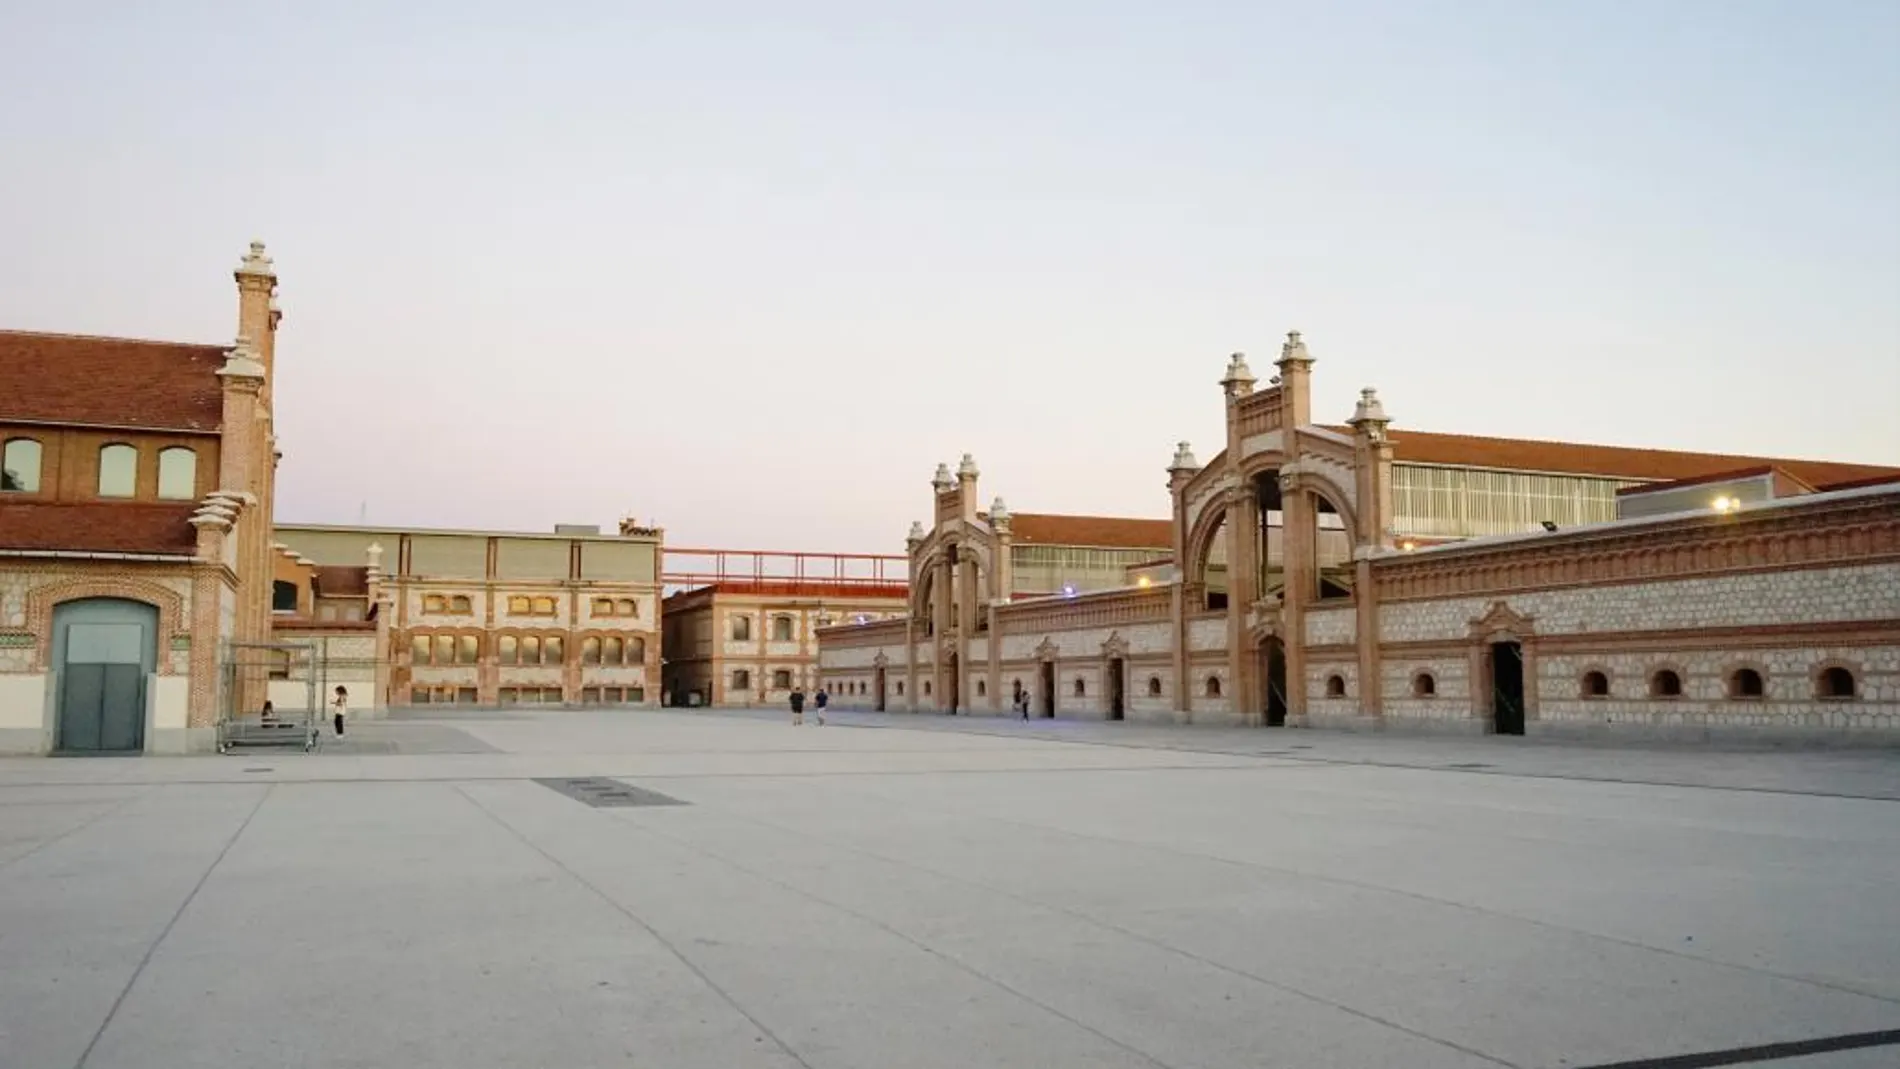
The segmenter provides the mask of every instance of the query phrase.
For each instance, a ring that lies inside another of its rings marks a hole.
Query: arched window
[[[895,686],[895,692],[898,697],[904,695],[905,685],[903,681],[898,681]]]
[[[272,612],[294,613],[298,610],[299,594],[297,584],[287,580],[272,580]]]
[[[430,636],[425,634],[412,635],[411,644],[411,660],[414,665],[428,665],[431,660],[432,641]]]
[[[473,634],[463,634],[456,637],[456,643],[455,664],[471,665],[478,663],[480,652],[480,637]]]
[[[28,438],[14,438],[6,441],[0,452],[0,491],[9,492],[36,493],[40,489],[42,456],[41,442]]]
[[[472,601],[467,595],[456,595],[450,598],[449,611],[461,614],[472,613]]]
[[[516,636],[510,635],[502,635],[497,638],[497,659],[500,664],[518,664],[519,656],[519,642]]]
[[[614,603],[612,598],[595,598],[592,603],[592,611],[594,615],[614,615]]]
[[[750,687],[750,672],[742,669],[733,671],[731,677],[731,689],[737,691],[748,691]]]
[[[433,614],[447,612],[448,601],[443,595],[426,595],[423,600],[423,612]]]
[[[1419,672],[1413,677],[1412,686],[1413,697],[1424,698],[1436,697],[1435,677],[1429,672]]]
[[[1086,696],[1086,687],[1084,679],[1078,677],[1073,682],[1073,695],[1076,697],[1082,697]]]
[[[1857,694],[1857,682],[1853,672],[1848,668],[1840,666],[1829,666],[1816,675],[1817,698],[1836,700],[1853,699]]]
[[[1591,670],[1584,674],[1581,681],[1581,695],[1585,698],[1606,698],[1609,693],[1609,683],[1607,675],[1599,670]]]
[[[743,615],[736,615],[731,618],[730,627],[731,640],[742,642],[751,640],[751,617]]]
[[[1151,676],[1147,681],[1147,694],[1150,698],[1162,696],[1162,682],[1158,676]]]
[[[979,679],[976,683],[976,693],[978,697],[982,697],[986,696],[986,681]]]
[[[1204,689],[1205,696],[1209,698],[1217,698],[1221,697],[1222,689],[1219,677],[1215,676],[1208,676],[1205,682]]]
[[[581,664],[586,665],[597,665],[601,663],[602,657],[602,648],[601,639],[596,636],[586,636],[583,640],[581,648]]]
[[[615,604],[615,614],[624,616],[633,617],[638,617],[638,601],[634,599],[619,599]]]
[[[1655,671],[1650,678],[1649,694],[1653,698],[1675,698],[1682,696],[1682,683],[1680,675],[1672,669],[1665,668]]]
[[[552,616],[556,614],[556,600],[551,597],[536,597],[532,599],[533,615]]]
[[[170,500],[190,500],[196,498],[196,452],[188,447],[176,446],[162,449],[158,455],[158,498]]]
[[[133,497],[136,489],[138,450],[131,445],[120,443],[103,446],[99,451],[97,494],[102,497]]]
[[[646,659],[645,654],[645,643],[644,638],[635,636],[628,639],[626,644],[625,663],[632,665],[643,664]]]
[[[564,638],[559,635],[548,635],[542,639],[542,663],[546,664],[557,665],[564,663]]]
[[[1346,696],[1346,684],[1342,675],[1332,674],[1326,679],[1326,696],[1330,698],[1342,698]]]
[[[519,641],[519,663],[526,665],[537,665],[541,663],[541,639],[537,636],[530,635],[521,637]]]
[[[1748,667],[1742,667],[1735,670],[1729,677],[1728,688],[1729,697],[1733,699],[1762,698],[1765,694],[1765,683],[1761,674],[1755,669]]]
[[[599,654],[599,663],[610,665],[618,665],[626,661],[625,639],[618,636],[610,636],[601,640]],[[586,651],[584,645],[583,650],[583,658],[585,659]]]
[[[432,663],[438,665],[449,665],[455,663],[455,649],[456,645],[455,636],[449,635],[436,635],[434,639],[434,649]]]
[[[794,621],[792,617],[783,615],[773,617],[773,641],[788,642],[794,640]]]
[[[773,671],[772,684],[774,690],[791,690],[793,680],[791,671],[781,669]]]

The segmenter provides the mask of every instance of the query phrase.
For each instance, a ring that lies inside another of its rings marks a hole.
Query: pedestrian
[[[825,688],[821,685],[814,694],[814,705],[818,726],[825,726],[825,712],[827,708],[829,697]]]
[[[805,696],[801,688],[795,686],[790,696],[790,704],[792,715],[792,725],[797,726],[802,725]]]
[[[333,721],[335,733],[340,739],[345,733],[345,718],[348,708],[348,692],[344,686],[340,685],[335,688],[335,696],[333,702],[334,717]]]

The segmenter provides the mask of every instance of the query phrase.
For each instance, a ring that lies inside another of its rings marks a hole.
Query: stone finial
[[[1228,397],[1242,396],[1251,392],[1256,379],[1246,361],[1244,353],[1236,352],[1231,355],[1224,377],[1221,381],[1224,391]]]
[[[295,558],[295,563],[301,566],[311,568],[317,567],[317,562],[310,558],[299,553]]]
[[[234,346],[226,355],[226,361],[217,374],[228,379],[263,379],[266,373],[264,366],[258,358],[251,339],[246,335],[239,335],[236,340]]]
[[[238,275],[275,279],[272,257],[267,255],[264,242],[253,240],[237,271]]]
[[[990,518],[993,526],[1007,526],[1011,520],[1011,515],[1004,499],[1000,495],[994,499],[990,509]]]
[[[1301,364],[1310,364],[1312,360],[1298,330],[1288,332],[1286,341],[1283,345],[1281,357],[1277,363],[1282,366],[1290,363]]]
[[[1374,388],[1369,387],[1362,389],[1352,420],[1347,421],[1354,430],[1376,444],[1385,441],[1386,429],[1391,422]]]
[[[1169,468],[1169,472],[1180,472],[1198,470],[1199,465],[1190,448],[1190,443],[1184,440],[1179,442],[1175,453]]]
[[[913,521],[907,536],[907,541],[911,543],[921,543],[926,538],[926,534],[923,524],[919,521]]]
[[[372,568],[379,568],[384,551],[379,542],[372,542],[366,549],[367,565]]]
[[[975,479],[980,475],[972,454],[967,452],[963,454],[957,470],[957,475],[960,480],[965,478]]]
[[[933,487],[939,492],[945,492],[954,488],[955,483],[947,463],[940,463],[932,480]]]

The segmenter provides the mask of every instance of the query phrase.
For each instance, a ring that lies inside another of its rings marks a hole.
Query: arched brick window
[[[1219,677],[1215,676],[1208,676],[1205,682],[1204,689],[1205,696],[1211,698],[1217,698],[1221,697],[1222,689]]]
[[[1150,676],[1147,682],[1147,694],[1150,698],[1162,696],[1162,682],[1158,676]]]
[[[1414,697],[1423,698],[1436,697],[1436,689],[1435,678],[1431,672],[1422,671],[1415,674],[1412,681],[1412,692]]]
[[[1673,669],[1664,668],[1656,670],[1650,677],[1649,695],[1653,698],[1677,698],[1683,695],[1681,675]]]
[[[1341,674],[1332,674],[1326,679],[1325,690],[1326,696],[1330,698],[1342,698],[1346,696],[1346,682]]]
[[[1073,682],[1073,695],[1076,697],[1082,697],[1086,696],[1086,685],[1084,679],[1078,677]]]
[[[1732,672],[1728,679],[1728,696],[1732,699],[1757,699],[1765,696],[1765,682],[1761,673],[1753,667],[1739,667]]]
[[[1845,700],[1855,698],[1858,694],[1858,682],[1852,670],[1841,665],[1831,665],[1822,669],[1815,677],[1817,698],[1832,700]]]
[[[1607,675],[1603,671],[1594,669],[1584,673],[1580,682],[1580,690],[1582,698],[1591,699],[1598,699],[1607,697],[1609,693],[1609,681]]]

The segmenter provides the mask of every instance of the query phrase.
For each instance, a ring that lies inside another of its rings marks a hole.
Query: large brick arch
[[[181,635],[189,636],[183,596],[159,583],[127,576],[77,578],[50,582],[29,589],[26,594],[26,625],[37,637],[34,671],[46,671],[50,666],[53,637],[51,623],[54,609],[62,603],[95,598],[116,598],[152,605],[159,611],[156,668],[160,675],[174,675],[169,654],[171,639]]]

